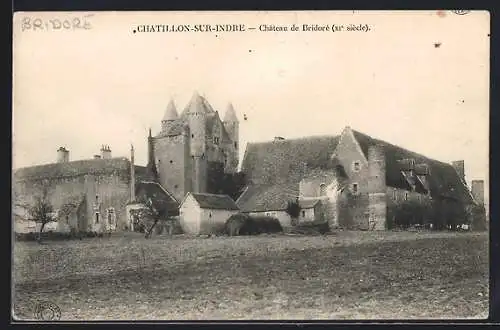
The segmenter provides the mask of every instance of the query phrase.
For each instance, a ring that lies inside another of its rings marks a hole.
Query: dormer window
[[[359,161],[355,161],[354,163],[353,161],[353,171],[355,172],[359,172],[360,170],[360,163]]]
[[[325,183],[321,183],[319,189],[320,187],[320,196],[325,196],[326,194],[326,185]]]

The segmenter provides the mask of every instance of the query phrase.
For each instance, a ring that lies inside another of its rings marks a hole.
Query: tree
[[[38,241],[41,242],[41,235],[46,224],[55,220],[54,212],[52,204],[48,201],[46,191],[40,196],[35,197],[35,203],[29,207],[28,212],[32,220],[40,224],[40,229],[38,237]]]
[[[299,203],[298,198],[296,200],[292,201],[288,201],[286,210],[287,214],[289,214],[292,219],[292,221],[296,221],[297,219],[300,215],[301,208]]]
[[[156,203],[149,197],[144,203],[145,207],[142,213],[143,218],[150,218],[153,222],[149,228],[146,227],[145,234],[145,238],[150,238],[152,234],[153,230],[159,221],[162,220],[167,219],[168,215],[168,211],[165,205],[161,205],[160,203]]]

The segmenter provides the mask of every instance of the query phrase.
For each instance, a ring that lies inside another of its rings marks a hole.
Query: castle
[[[148,163],[145,167],[134,164],[134,150],[132,146],[130,159],[123,157],[113,157],[110,146],[103,145],[99,154],[84,160],[70,161],[70,151],[63,147],[58,149],[56,163],[21,168],[14,171],[13,182],[13,213],[21,217],[26,216],[26,207],[33,204],[37,196],[46,195],[56,211],[64,208],[68,210],[65,221],[65,227],[80,231],[99,231],[111,223],[118,230],[130,230],[130,219],[127,213],[127,205],[136,202],[139,196],[148,195],[168,201],[171,215],[178,213],[178,205],[188,192],[203,193],[212,191],[217,179],[225,173],[233,173],[237,170],[239,147],[239,124],[233,106],[229,104],[222,120],[204,97],[195,92],[180,116],[173,101],[169,102],[161,123],[161,131],[153,137],[150,130],[148,141]]]
[[[295,139],[276,138],[272,141],[247,144],[241,169],[246,178],[246,186],[236,202],[241,212],[257,215],[270,215],[279,219],[283,227],[293,226],[292,220],[286,211],[288,201],[298,199],[302,210],[301,221],[326,221],[332,229],[337,227],[366,230],[383,230],[389,227],[388,222],[395,217],[395,210],[406,201],[413,200],[428,206],[430,201],[443,211],[442,217],[456,217],[448,209],[464,209],[470,214],[474,206],[484,206],[484,181],[474,179],[470,190],[466,183],[463,159],[449,164],[432,159],[346,127],[340,135],[307,137]],[[70,161],[68,149],[58,148],[56,163],[18,169],[14,174],[14,207],[32,204],[35,197],[45,193],[56,210],[66,209],[66,226],[81,231],[98,231],[111,224],[118,230],[132,230],[130,210],[141,205],[137,201],[144,197],[166,202],[171,215],[179,214],[179,205],[188,193],[219,193],[218,184],[223,176],[237,173],[239,148],[239,123],[233,106],[229,103],[222,119],[203,96],[195,93],[179,115],[173,101],[169,102],[161,122],[161,130],[154,136],[150,129],[148,139],[148,161],[146,167],[134,164],[134,151],[132,146],[130,159],[123,157],[113,158],[110,146],[102,146],[100,154],[86,160]],[[463,219],[465,224],[471,219]]]
[[[288,201],[297,198],[302,209],[299,221],[327,221],[331,229],[339,227],[351,229],[372,230],[386,230],[389,226],[388,221],[393,221],[397,208],[407,201],[415,201],[426,208],[430,208],[431,200],[442,212],[440,216],[445,221],[463,221],[462,224],[471,223],[471,218],[457,219],[466,213],[470,215],[474,206],[484,206],[484,180],[473,180],[471,189],[467,186],[465,178],[465,164],[463,160],[456,161],[449,164],[435,160],[359,132],[346,126],[340,135],[324,136],[315,136],[293,139],[276,138],[272,141],[247,144],[242,164],[242,170],[250,183],[236,202],[242,212],[257,215],[266,215],[276,217],[286,226],[292,226],[292,220],[286,211]],[[453,213],[454,210],[464,210],[463,214]]]
[[[165,114],[161,122],[161,131],[155,136],[149,136],[149,154],[148,168],[158,175],[158,182],[180,200],[189,192],[199,193],[210,192],[214,190],[214,181],[224,173],[233,173],[237,171],[239,150],[239,123],[232,104],[228,105],[222,121],[218,112],[214,110],[205,98],[195,93],[181,114],[179,115],[173,101],[168,104]]]

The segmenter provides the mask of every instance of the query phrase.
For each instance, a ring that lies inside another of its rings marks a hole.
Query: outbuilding
[[[239,212],[239,209],[234,200],[229,196],[225,195],[202,193],[193,193],[189,192],[180,205],[180,223],[184,233],[192,235],[209,234],[214,234],[223,230],[225,223],[230,216]]]

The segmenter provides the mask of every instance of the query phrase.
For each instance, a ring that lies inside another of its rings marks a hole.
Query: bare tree
[[[165,219],[167,218],[168,214],[166,207],[163,207],[159,205],[155,206],[151,198],[148,198],[145,202],[144,204],[146,208],[145,209],[145,215],[149,218],[153,220],[152,226],[151,224],[150,228],[145,230],[145,238],[150,238],[155,227],[160,220]]]
[[[37,222],[35,223],[40,223],[40,228],[38,237],[38,241],[41,242],[42,233],[44,228],[46,224],[55,220],[55,216],[53,214],[54,210],[52,204],[48,200],[46,191],[40,196],[35,197],[35,203],[28,208],[28,212],[31,218],[30,220]]]

